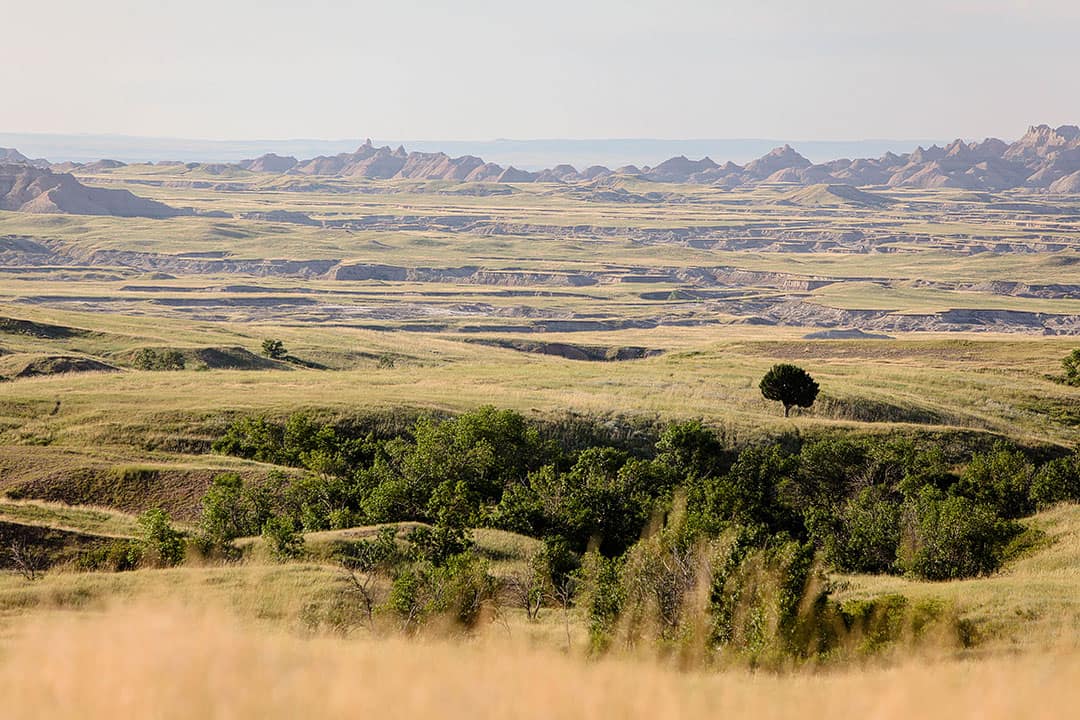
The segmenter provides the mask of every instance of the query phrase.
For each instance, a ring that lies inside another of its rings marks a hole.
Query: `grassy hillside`
[[[326,181],[236,173],[223,177],[181,167],[134,166],[95,173],[87,183],[119,187],[203,214],[160,220],[0,213],[0,498],[0,535],[45,552],[46,577],[28,583],[16,571],[0,571],[0,638],[7,639],[55,616],[147,603],[236,616],[265,630],[366,636],[357,599],[334,554],[341,544],[371,537],[374,527],[307,534],[304,558],[278,564],[263,537],[242,539],[242,561],[199,560],[193,551],[182,568],[120,572],[78,571],[123,564],[140,530],[133,518],[150,507],[163,507],[182,529],[192,529],[211,478],[228,471],[255,482],[282,468],[209,451],[237,418],[308,413],[321,422],[400,430],[422,413],[460,413],[486,404],[518,411],[531,421],[646,435],[675,420],[700,418],[732,446],[781,435],[905,435],[942,445],[987,448],[999,437],[1056,455],[1080,443],[1080,389],[1061,383],[1061,359],[1077,346],[1080,251],[1076,198],[874,189],[874,202],[795,196],[787,185],[740,191],[620,180],[612,187],[535,184],[470,195],[454,183]],[[1038,542],[991,577],[937,584],[893,576],[833,576],[835,599],[877,613],[901,596],[915,615],[931,607],[953,638],[933,652],[980,649],[1051,646],[1080,627],[1080,512],[1064,505],[1026,520]],[[584,654],[591,641],[585,609],[545,608],[535,623],[509,602],[484,617],[476,639],[500,634],[520,643]],[[815,405],[788,418],[757,389],[762,374],[778,361],[802,365],[822,386]],[[503,583],[527,569],[539,541],[497,530],[476,531],[478,560]],[[268,338],[283,341],[286,356],[266,359],[260,349]],[[0,688],[17,675],[0,665]],[[259,634],[236,642],[275,643]]]
[[[954,581],[946,583],[919,582],[897,577],[875,576],[837,576],[835,580],[840,600],[857,600],[896,594],[918,601],[939,600],[953,604],[960,609],[961,617],[973,623],[980,643],[993,647],[1034,648],[1074,641],[1080,631],[1080,505],[1063,505],[1024,520],[1026,527],[1040,535],[1035,548],[1008,562],[1000,572],[990,577]]]
[[[327,419],[361,417],[374,413],[461,412],[485,404],[516,409],[537,420],[575,415],[598,418],[625,416],[661,422],[697,416],[739,438],[796,430],[810,434],[848,428],[864,433],[915,432],[1003,435],[1029,445],[1052,444],[1071,448],[1080,438],[1080,390],[1059,383],[1060,362],[1074,344],[1070,339],[978,334],[905,334],[893,340],[804,340],[800,329],[738,326],[721,331],[704,327],[669,327],[646,330],[529,334],[385,332],[313,325],[257,325],[8,307],[0,313],[23,323],[0,334],[0,374],[9,373],[0,396],[0,489],[28,488],[29,496],[64,502],[103,504],[134,512],[159,503],[180,517],[192,515],[194,502],[215,472],[234,469],[255,477],[269,468],[206,453],[234,417],[255,414],[281,418],[302,410]],[[774,362],[794,362],[806,368],[823,387],[816,405],[789,420],[756,389],[760,377]],[[660,354],[640,360],[593,362],[481,344],[476,341],[535,343],[537,338],[554,347],[645,348]],[[87,371],[17,377],[20,368],[59,356],[110,364],[115,372]],[[133,367],[133,357],[142,348],[177,351],[186,359],[183,371],[142,371]],[[291,358],[273,362],[259,356],[261,341],[271,337],[282,339]]]

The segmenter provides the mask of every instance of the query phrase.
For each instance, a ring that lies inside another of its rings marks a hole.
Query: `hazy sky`
[[[57,0],[38,2],[4,0],[0,37],[0,130],[12,132],[106,133],[232,139],[305,137],[490,138],[580,137],[761,137],[804,139],[1019,136],[1030,123],[1080,123],[1080,2],[1073,0],[653,0],[389,0],[385,2],[330,0]]]

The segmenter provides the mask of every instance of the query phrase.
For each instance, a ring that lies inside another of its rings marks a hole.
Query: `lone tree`
[[[284,359],[288,354],[282,341],[278,339],[265,339],[262,344],[262,352],[266,357],[277,360]]]
[[[762,394],[766,399],[782,402],[785,412],[785,417],[789,416],[790,410],[792,406],[810,407],[814,402],[819,392],[819,386],[807,372],[800,367],[790,364],[777,364],[772,367],[761,380],[759,386]]]

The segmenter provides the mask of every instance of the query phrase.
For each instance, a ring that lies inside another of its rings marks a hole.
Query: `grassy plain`
[[[883,207],[786,205],[787,187],[737,191],[621,180],[613,187],[476,186],[331,180],[300,192],[297,180],[236,172],[229,177],[173,166],[133,166],[82,178],[208,214],[161,220],[0,214],[0,490],[25,499],[0,499],[0,522],[106,539],[132,537],[135,513],[160,504],[186,524],[211,476],[225,469],[260,477],[271,467],[207,452],[235,416],[308,412],[324,419],[356,418],[377,411],[461,411],[492,403],[542,420],[572,414],[609,421],[702,418],[738,441],[785,432],[909,433],[1069,448],[1080,442],[1080,392],[1057,377],[1080,328],[1080,205],[1075,198],[874,190],[896,201]],[[1076,638],[1080,630],[1080,513],[1065,505],[1025,521],[1045,531],[1047,542],[991,578],[926,584],[893,577],[836,577],[838,598],[854,601],[891,594],[951,603],[993,649],[1065,647],[1060,655],[831,672],[824,676],[698,675],[630,657],[583,664],[584,622],[574,617],[570,655],[554,652],[565,645],[562,617],[553,609],[534,625],[515,615],[462,645],[431,637],[418,646],[392,638],[327,638],[329,610],[341,602],[342,573],[321,553],[339,534],[310,535],[307,560],[280,566],[255,549],[244,563],[118,573],[51,572],[32,584],[9,572],[0,576],[0,695],[18,717],[176,716],[236,717],[353,716],[370,708],[401,715],[561,717],[868,714],[874,717],[1059,717],[1075,704]],[[808,369],[823,387],[817,406],[786,420],[756,389],[761,374],[779,360]],[[498,573],[524,562],[529,540],[491,533],[477,538]],[[137,352],[146,349],[181,351],[186,370],[135,370]],[[599,363],[568,358],[579,348],[661,350],[642,359]],[[808,332],[854,328],[891,338],[807,339]],[[56,372],[64,357],[105,363],[110,372]],[[263,339],[281,338],[291,358],[271,361],[258,355]],[[112,669],[95,680],[79,669],[91,664]]]
[[[264,474],[263,466],[205,454],[210,441],[238,414],[350,416],[391,409],[459,411],[490,403],[542,418],[568,413],[601,417],[702,418],[744,440],[762,432],[915,431],[999,434],[1027,443],[1070,446],[1080,440],[1079,393],[1057,381],[1061,360],[1077,343],[1067,334],[1080,316],[1076,275],[1080,254],[1076,199],[1013,194],[992,198],[953,192],[875,191],[896,201],[882,207],[793,205],[784,186],[742,191],[619,180],[611,186],[489,186],[277,177],[235,171],[232,178],[182,166],[129,166],[83,178],[210,214],[164,220],[0,213],[0,375],[10,380],[0,385],[0,488],[81,486],[48,498],[135,508],[139,493],[103,493],[100,482],[70,482],[71,473],[128,475],[146,469],[155,479],[139,491],[184,517],[213,472],[224,468]],[[755,389],[760,374],[779,359],[804,365],[821,383],[824,395],[815,408],[787,422]],[[143,349],[183,352],[187,368],[179,373],[133,370],[134,357]],[[806,340],[811,331],[853,327],[894,339]],[[624,349],[656,356],[618,363],[566,359],[583,347],[600,356]],[[283,339],[293,362],[258,358],[261,341]],[[111,366],[116,372],[57,372],[87,360]]]

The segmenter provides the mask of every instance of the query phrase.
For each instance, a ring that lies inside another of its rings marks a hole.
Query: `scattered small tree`
[[[136,352],[131,363],[138,369],[151,371],[166,370],[184,370],[186,364],[183,354],[175,350],[167,349],[159,351],[152,348],[142,348]]]
[[[768,371],[759,383],[759,387],[762,394],[766,399],[780,402],[784,405],[785,417],[789,417],[791,407],[810,407],[814,402],[819,392],[819,386],[805,370],[792,364],[776,364]]]
[[[196,540],[202,552],[207,554],[218,553],[226,557],[235,556],[237,551],[232,541],[241,537],[259,535],[266,523],[273,516],[272,505],[276,502],[266,485],[245,484],[242,478],[236,473],[223,473],[214,477],[202,500],[202,508]]]
[[[33,546],[22,539],[17,538],[10,541],[8,549],[12,564],[22,577],[28,581],[33,581],[42,577],[44,569],[47,564],[47,560],[41,549]]]
[[[141,538],[145,549],[142,557],[150,560],[163,567],[175,566],[183,561],[185,554],[185,547],[182,533],[173,528],[168,513],[159,508],[154,508],[147,511],[138,517],[137,521],[141,531]]]
[[[1080,386],[1080,348],[1076,348],[1067,356],[1062,361],[1062,365],[1065,372],[1064,378],[1067,385]]]
[[[498,601],[497,583],[488,571],[488,563],[470,550],[448,558],[443,565],[437,566],[426,560],[420,560],[399,571],[395,578],[383,607],[399,617],[402,631],[413,632],[430,617],[440,616],[465,628],[472,628],[481,617],[483,608]]]
[[[262,534],[269,547],[274,558],[282,562],[298,558],[303,555],[305,546],[304,536],[297,531],[295,524],[291,517],[282,515],[269,518],[263,526]]]
[[[387,576],[405,559],[396,541],[397,533],[397,526],[383,526],[375,538],[347,544],[338,552],[348,593],[359,597],[366,615],[368,627],[372,628],[374,621],[374,612],[381,602],[378,591],[380,578]]]
[[[262,354],[269,358],[277,360],[285,359],[288,353],[283,343],[280,339],[267,339],[262,342]]]
[[[547,594],[550,583],[550,574],[542,552],[537,552],[530,555],[525,566],[509,573],[504,580],[506,588],[517,606],[525,611],[527,619],[533,622],[537,620]]]

